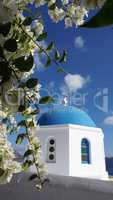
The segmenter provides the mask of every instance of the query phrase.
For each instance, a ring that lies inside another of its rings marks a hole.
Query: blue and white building
[[[75,107],[63,105],[54,105],[52,109],[44,114],[40,117],[38,122],[40,126],[40,128],[38,131],[42,147],[42,157],[48,168],[49,173],[52,174],[63,175],[67,176],[84,177],[93,178],[107,180],[108,178],[108,174],[106,171],[105,163],[104,140],[104,135],[102,129],[98,128],[95,124],[93,120],[89,117],[87,113]]]

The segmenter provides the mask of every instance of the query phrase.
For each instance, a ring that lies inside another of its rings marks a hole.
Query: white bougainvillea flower
[[[46,2],[45,0],[35,0],[34,3],[35,1],[35,5],[39,7],[44,5]]]
[[[16,1],[14,0],[1,0],[0,3],[0,23],[4,23],[11,22],[14,18],[18,11]]]
[[[50,0],[49,2],[48,0],[48,5],[49,7],[53,5],[54,3],[55,5],[56,0]]]
[[[8,141],[7,136],[5,124],[0,124],[0,184],[4,184],[10,182],[11,179],[14,173],[19,173],[21,170],[21,165],[17,162],[13,159],[15,159],[15,155],[12,147],[10,142]]]
[[[79,5],[76,9],[76,13],[74,19],[74,23],[75,21],[76,26],[79,26],[83,24],[84,22],[84,18],[87,17],[88,17],[88,12],[85,7],[80,7]]]
[[[66,28],[71,27],[72,27],[73,24],[71,18],[67,17],[65,19],[65,24]]]
[[[65,13],[63,9],[61,8],[56,7],[54,10],[49,10],[48,13],[51,18],[54,22],[58,23],[58,22],[63,20],[65,16]]]
[[[69,0],[62,0],[62,4],[65,5],[67,5],[69,2]]]
[[[39,21],[37,21],[35,29],[36,34],[39,35],[43,33],[44,28],[43,24]]]

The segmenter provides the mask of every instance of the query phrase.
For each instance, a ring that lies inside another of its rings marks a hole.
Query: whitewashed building
[[[38,122],[40,126],[40,128],[38,131],[42,147],[42,158],[47,165],[49,173],[52,174],[63,175],[67,176],[84,177],[93,178],[107,180],[108,178],[108,174],[106,171],[105,163],[104,140],[104,135],[102,129],[96,127],[96,126],[92,119],[88,115],[88,114],[75,107],[62,105],[55,105],[50,111],[43,114],[40,118]]]

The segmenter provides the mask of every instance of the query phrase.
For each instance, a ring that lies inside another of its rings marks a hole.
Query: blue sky
[[[84,83],[81,89],[73,91],[72,93],[75,97],[76,92],[79,92],[79,96],[85,97],[85,101],[84,105],[79,102],[81,104],[77,107],[84,109],[93,119],[96,122],[97,126],[103,128],[105,136],[105,143],[106,155],[113,156],[113,116],[112,118],[113,112],[113,84],[112,86],[113,80],[113,31],[111,27],[107,28],[95,29],[86,29],[80,28],[76,29],[75,27],[66,29],[63,22],[61,22],[58,24],[54,24],[47,15],[44,9],[43,14],[44,20],[46,24],[46,29],[48,33],[48,38],[46,42],[47,43],[54,40],[59,50],[66,49],[68,52],[68,61],[64,66],[65,70],[74,75],[78,74],[84,78],[84,80],[88,80],[85,85]],[[58,74],[56,71],[56,67],[53,63],[46,71],[41,65],[41,62],[38,62],[40,66],[39,67],[36,74],[39,79],[41,84],[42,84],[42,88],[47,88],[52,94],[56,93],[60,93],[62,99],[62,88],[66,87],[67,88],[65,80],[65,74]],[[105,95],[103,99],[102,94],[101,96],[102,91]],[[75,106],[77,106],[75,102],[71,103]],[[106,104],[103,108],[102,103]]]

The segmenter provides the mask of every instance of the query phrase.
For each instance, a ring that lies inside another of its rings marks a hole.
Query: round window
[[[50,141],[51,146],[52,144],[53,146],[55,142],[52,138]]]
[[[54,159],[54,155],[52,154],[50,154],[49,157],[50,160],[53,160]]]
[[[50,147],[49,150],[50,152],[54,152],[55,148],[54,150],[54,147]]]

